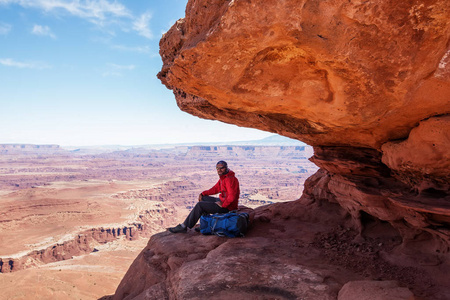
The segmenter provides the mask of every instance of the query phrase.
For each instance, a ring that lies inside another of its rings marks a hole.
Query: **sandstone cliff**
[[[301,201],[310,203],[335,202],[351,217],[348,226],[357,232],[356,242],[367,240],[369,227],[389,226],[401,240],[399,244],[383,250],[386,255],[383,259],[395,264],[423,261],[422,266],[437,265],[436,270],[448,270],[450,243],[450,66],[450,7],[447,0],[388,1],[315,1],[189,0],[185,18],[180,20],[161,38],[160,51],[164,65],[158,76],[167,87],[173,90],[180,109],[200,117],[274,132],[303,141],[314,146],[315,153],[312,159],[321,169],[309,182]],[[138,287],[137,273],[147,272],[132,267],[115,296],[119,298],[148,291],[145,297],[151,298],[152,291],[177,298],[182,298],[192,292],[183,282],[189,269],[199,268],[199,264],[188,264],[192,260],[212,260],[210,249],[203,249],[201,254],[186,254],[168,261],[168,266],[150,263],[158,248],[156,240],[166,238],[175,244],[177,237],[160,237],[153,238],[138,260],[145,259],[149,268],[158,268],[161,279]],[[301,288],[291,290],[272,284],[268,278],[262,286],[275,286],[279,292],[277,297],[316,299]],[[220,289],[228,296],[243,290],[232,288],[237,282],[227,283],[224,278]],[[298,218],[309,213],[314,204],[281,215]],[[335,282],[323,286],[323,295],[334,295],[331,286],[341,287],[345,282]],[[437,272],[427,269],[433,275],[430,285],[440,285]],[[371,275],[371,279],[386,279],[386,275]],[[432,299],[443,299],[443,294],[436,293]],[[246,285],[244,291],[258,291]],[[190,283],[201,289],[200,282]],[[267,241],[254,240],[264,246]],[[217,285],[215,279],[204,279]],[[417,288],[417,281],[408,285]],[[448,281],[441,290],[448,290]],[[337,279],[331,275],[323,275],[327,278]]]
[[[198,116],[275,132],[307,142],[315,147],[314,162],[326,171],[324,176],[331,177],[327,189],[357,220],[360,210],[390,223],[406,234],[410,230],[425,231],[442,241],[441,251],[449,252],[449,226],[450,129],[450,8],[444,0],[428,1],[293,1],[222,1],[188,1],[185,19],[179,20],[161,40],[161,53],[164,65],[158,76],[167,87],[173,90],[181,109]]]

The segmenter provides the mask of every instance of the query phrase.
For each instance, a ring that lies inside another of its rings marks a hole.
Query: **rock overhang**
[[[448,292],[448,282],[440,283],[439,274],[448,273],[450,246],[450,172],[448,166],[450,137],[450,7],[446,0],[367,1],[267,0],[188,0],[185,18],[178,21],[160,40],[160,53],[164,64],[158,76],[165,85],[174,92],[178,106],[184,111],[200,117],[273,132],[303,141],[314,146],[315,153],[312,159],[321,169],[307,180],[301,200],[257,208],[259,222],[252,230],[254,236],[285,233],[283,240],[296,250],[274,243],[270,258],[282,251],[283,261],[301,252],[297,242],[307,235],[294,236],[308,226],[298,224],[294,229],[287,224],[301,220],[329,226],[336,220],[345,225],[336,237],[343,246],[360,245],[368,225],[378,229],[385,241],[394,243],[397,235],[401,236],[401,245],[375,254],[372,263],[385,265],[390,279],[394,272],[392,266],[409,260],[410,265],[422,267],[413,271],[422,284],[424,277],[417,271],[427,269],[436,282],[426,286],[436,299],[444,299]],[[210,251],[199,255],[196,245],[191,255],[184,249],[195,237],[187,237],[181,253],[165,260],[163,255],[145,255],[159,249],[158,240],[171,247],[178,244],[178,239],[163,233],[150,239],[148,246],[135,261],[116,292],[115,299],[162,295],[186,295],[192,291],[198,296],[200,283],[189,272],[191,267],[201,267],[204,262],[191,260],[215,255]],[[224,284],[224,279],[208,276],[208,286],[219,286],[213,293],[226,299],[251,290],[254,296],[259,288],[245,271],[233,268],[233,276],[241,276],[243,281]],[[214,262],[219,270],[226,270],[227,259],[238,254],[241,258],[254,257],[266,260],[266,254],[241,253],[234,246]],[[297,293],[306,296],[302,287],[293,287],[291,278],[286,291],[282,281],[277,281],[280,289],[258,290],[263,293],[276,292],[285,297]],[[363,287],[363,295],[390,284],[377,278],[377,282],[357,283],[356,288]],[[368,263],[356,263],[362,251],[359,247],[348,257],[349,261],[367,269]],[[356,239],[343,241],[348,225],[360,233]],[[314,251],[306,245],[305,253],[294,262],[297,271],[302,257]],[[260,239],[252,239],[250,232],[249,242],[255,242],[255,248],[263,245]],[[342,286],[328,277],[328,288]],[[442,287],[440,296],[431,289],[435,284]],[[344,253],[339,247],[334,258],[339,259]],[[405,269],[402,265],[398,278],[405,278]],[[325,243],[323,251],[338,246]],[[348,285],[338,295],[345,298]],[[263,231],[265,226],[274,226],[274,230]],[[411,293],[407,290],[403,297],[410,299]],[[266,281],[262,283],[272,287],[273,282]],[[376,247],[386,246],[378,241]],[[272,275],[264,270],[261,275]]]
[[[341,145],[381,149],[381,145],[391,140],[404,139],[421,121],[437,115],[449,114],[450,108],[450,45],[450,9],[445,1],[370,2],[286,1],[265,1],[263,5],[253,1],[205,1],[188,1],[185,18],[178,21],[163,37],[160,44],[164,66],[158,76],[166,86],[174,91],[178,104],[182,110],[201,117],[274,132],[304,141],[315,146]]]
[[[160,40],[160,53],[164,63],[158,78],[174,93],[179,109],[199,117],[272,132],[306,142],[315,148],[314,162],[327,172],[321,174],[327,185],[306,187],[305,198],[325,194],[345,207],[359,225],[362,211],[394,225],[408,240],[416,230],[429,232],[443,242],[438,251],[449,252],[450,176],[448,147],[450,143],[450,8],[445,0],[395,1],[333,1],[295,0],[262,2],[237,0],[231,1],[203,0],[188,1],[185,18],[178,21]]]

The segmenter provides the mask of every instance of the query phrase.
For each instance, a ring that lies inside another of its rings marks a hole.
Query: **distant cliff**
[[[30,154],[37,153],[35,154],[44,153],[60,152],[65,151],[58,145],[51,144],[47,145],[23,144],[0,144],[0,154],[18,154],[16,153]]]
[[[282,158],[284,157],[292,159],[309,159],[313,154],[313,148],[310,146],[255,146],[247,145],[249,146],[195,146],[189,147],[185,157],[197,157],[206,156],[210,158],[218,158],[223,157],[230,158],[239,156],[240,157],[245,157],[257,159],[259,157],[263,157]]]
[[[81,232],[75,235],[69,239],[40,250],[31,251],[19,257],[9,258],[0,258],[0,273],[5,273],[14,272],[48,263],[70,259],[77,256],[97,251],[91,244],[98,243],[102,244],[113,241],[118,238],[123,237],[129,240],[133,240],[137,239],[141,236],[149,236],[146,233],[147,228],[146,224],[133,224],[116,228],[95,228]]]

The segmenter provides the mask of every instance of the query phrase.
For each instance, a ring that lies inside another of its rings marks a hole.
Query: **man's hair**
[[[218,165],[220,164],[227,168],[227,163],[225,161],[222,160],[218,162],[215,164]]]

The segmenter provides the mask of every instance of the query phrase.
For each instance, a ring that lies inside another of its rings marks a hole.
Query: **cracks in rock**
[[[320,124],[313,124],[306,119],[299,119],[288,115],[276,113],[269,113],[265,114],[259,114],[257,115],[260,121],[274,131],[281,126],[281,129],[292,133],[299,134],[322,134],[326,133],[324,127]]]

